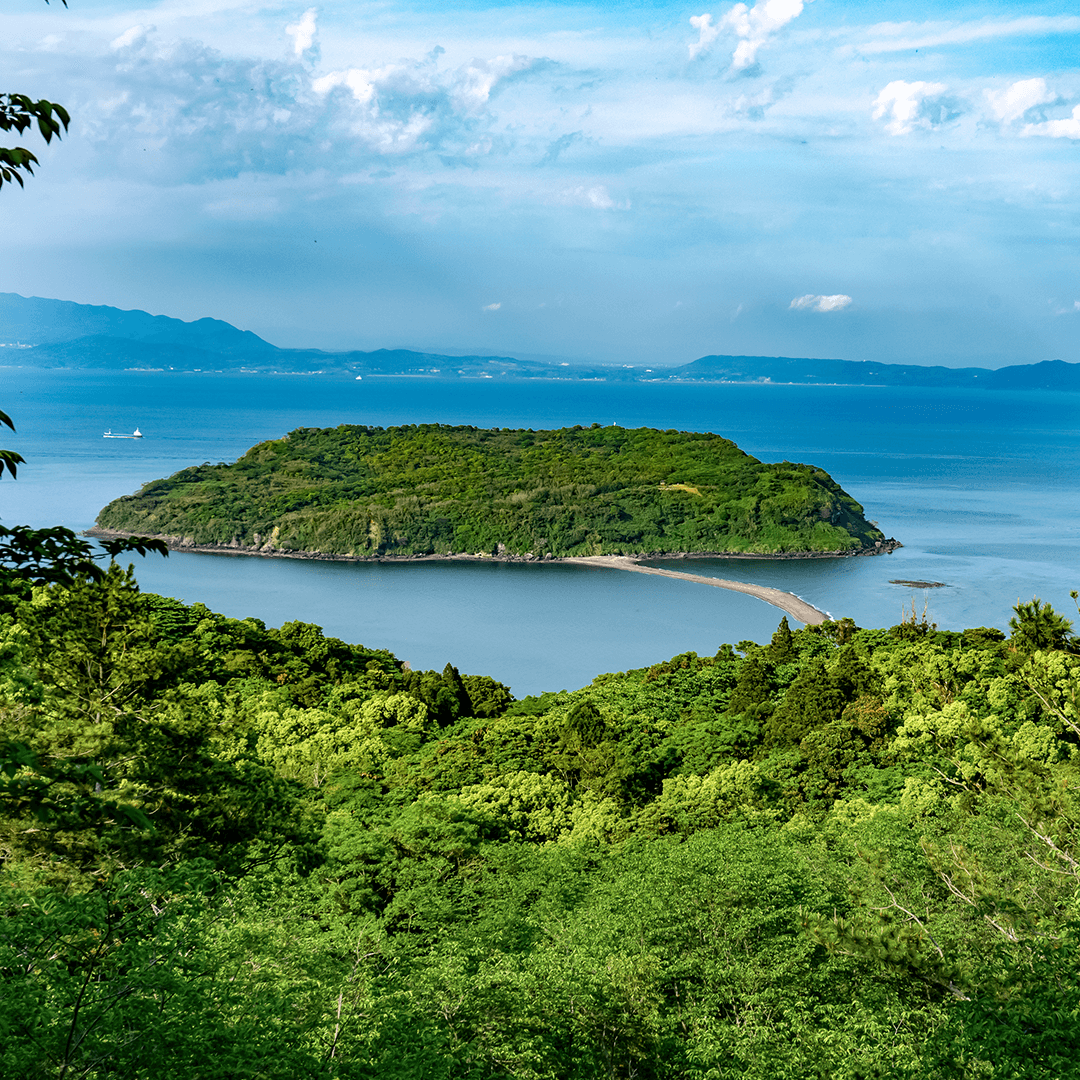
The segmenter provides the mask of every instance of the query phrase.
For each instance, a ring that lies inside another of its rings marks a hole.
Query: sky
[[[988,367],[1080,356],[1080,10],[1066,1],[760,0],[756,3],[419,2],[172,0],[147,5],[125,0],[9,0],[2,15],[0,61],[7,89],[62,103],[73,116],[69,134],[49,147],[27,136],[42,165],[24,191],[6,184],[0,194],[4,247],[0,291],[146,310],[185,319],[218,317],[285,347],[420,349],[651,365],[680,364],[708,354],[801,356]]]

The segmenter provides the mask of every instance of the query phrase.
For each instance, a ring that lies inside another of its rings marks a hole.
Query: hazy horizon
[[[478,347],[474,349],[455,347],[421,346],[411,343],[382,345],[370,350],[349,347],[323,350],[329,354],[353,352],[400,351],[441,355],[449,357],[503,356],[523,361],[566,366],[582,366],[624,368],[640,368],[651,362],[660,370],[678,367],[715,354],[708,354],[665,362],[657,360],[627,364],[617,359],[590,360],[584,357],[561,354],[537,354],[520,351],[509,354],[495,354]],[[855,357],[775,357],[759,353],[737,354],[752,358],[810,360],[873,363],[878,361]],[[270,345],[284,349],[319,350],[317,345],[283,346],[268,338],[263,338]],[[896,361],[904,366],[946,366],[918,360]],[[993,371],[998,367],[1031,366],[1022,362],[988,366]],[[68,302],[60,298],[38,297],[23,297],[23,299]],[[144,312],[151,315],[172,318],[167,312]],[[129,313],[136,312],[143,313],[140,309],[116,309]],[[21,347],[39,343],[27,341],[20,343]],[[199,320],[182,320],[188,325]],[[987,370],[976,365],[968,365],[979,370]],[[90,305],[111,308],[115,305]],[[8,343],[0,343],[1,348]]]

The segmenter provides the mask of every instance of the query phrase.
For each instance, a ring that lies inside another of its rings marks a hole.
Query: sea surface
[[[191,464],[234,460],[255,443],[300,427],[433,422],[540,428],[596,423],[719,432],[762,460],[810,462],[827,470],[903,548],[883,557],[815,560],[684,560],[674,568],[766,584],[795,593],[835,617],[850,616],[863,626],[891,626],[912,609],[948,630],[981,625],[1006,628],[1013,604],[1036,596],[1075,616],[1069,590],[1080,587],[1080,393],[830,386],[635,384],[576,382],[439,381],[422,379],[63,371],[0,368],[0,404],[19,429],[0,443],[28,459],[15,480],[0,480],[0,521],[87,529],[107,501]],[[563,565],[427,563],[379,565],[175,553],[134,560],[141,587],[275,625],[294,618],[317,623],[334,636],[391,650],[417,668],[455,664],[463,672],[492,675],[522,694],[586,685],[598,673],[644,666],[688,650],[710,655],[721,643],[768,639],[783,613],[751,597],[662,577]],[[104,430],[131,431],[140,428],[143,440],[102,439]],[[912,589],[891,580],[940,581],[942,588]]]

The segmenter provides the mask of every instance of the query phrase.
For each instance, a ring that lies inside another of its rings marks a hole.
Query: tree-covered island
[[[280,439],[259,443],[234,463],[190,467],[108,504],[97,517],[99,531],[167,537],[176,546],[223,546],[241,550],[363,558],[466,554],[529,558],[684,553],[783,555],[876,553],[897,546],[863,517],[862,508],[826,472],[809,464],[762,463],[717,434],[594,426],[544,431],[427,424],[386,428],[346,425],[331,429],[299,428]]]

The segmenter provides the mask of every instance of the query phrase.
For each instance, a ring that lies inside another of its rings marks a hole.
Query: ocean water
[[[1075,611],[1067,593],[1080,585],[1080,395],[1065,393],[843,387],[640,385],[558,382],[441,381],[321,376],[229,376],[165,373],[45,372],[0,368],[0,405],[18,425],[3,444],[28,459],[17,480],[0,482],[0,520],[86,529],[105,502],[195,462],[233,460],[254,443],[301,426],[438,422],[540,428],[595,423],[718,432],[761,459],[804,461],[823,467],[864,506],[867,517],[906,546],[889,556],[856,559],[679,561],[679,569],[771,585],[795,593],[836,617],[850,616],[863,626],[891,626],[913,605],[944,629],[980,625],[1005,628],[1016,600],[1038,596],[1065,612]],[[644,666],[688,649],[711,654],[723,641],[767,640],[783,613],[751,597],[652,576],[561,565],[471,564],[346,564],[176,553],[135,560],[141,586],[237,616],[254,615],[273,625],[296,618],[317,623],[336,636],[391,650],[417,667],[442,667],[448,660],[464,671],[494,675],[520,694],[584,685],[600,672]],[[105,440],[104,430],[130,431],[139,426],[143,440]],[[941,582],[944,587],[926,590],[889,584],[894,579]]]

